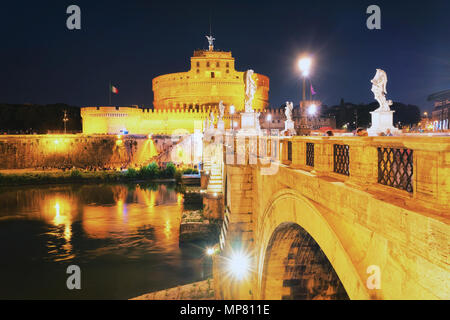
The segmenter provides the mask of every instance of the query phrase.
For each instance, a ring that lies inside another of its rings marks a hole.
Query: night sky
[[[270,77],[270,105],[275,108],[289,100],[297,104],[301,96],[300,75],[295,62],[303,52],[311,53],[315,60],[312,72],[312,82],[318,98],[328,105],[338,104],[341,98],[356,103],[374,101],[369,82],[377,68],[385,69],[388,76],[388,99],[420,106],[423,111],[431,109],[431,103],[425,100],[429,94],[450,88],[450,0],[408,1],[341,1],[233,1],[97,1],[25,1],[2,1],[0,8],[0,103],[29,103],[42,104],[62,102],[79,106],[104,105],[108,103],[108,81],[112,81],[119,89],[119,95],[113,97],[113,105],[152,105],[151,79],[158,75],[188,70],[191,56],[195,49],[206,49],[208,44],[205,35],[209,33],[210,11],[212,19],[212,32],[216,39],[215,48],[232,52],[236,60],[236,69],[240,71],[251,69]],[[366,26],[366,7],[374,3],[381,7],[382,30],[368,30]],[[81,7],[81,30],[70,31],[66,27],[66,8],[73,3]]]

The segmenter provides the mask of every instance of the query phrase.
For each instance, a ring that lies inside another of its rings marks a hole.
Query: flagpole
[[[310,91],[309,89],[310,93],[310,100],[312,100],[312,92],[311,87],[312,89],[312,83],[310,79],[309,78],[310,86]]]
[[[111,81],[109,81],[109,89],[108,87],[109,93],[109,106],[111,106]]]

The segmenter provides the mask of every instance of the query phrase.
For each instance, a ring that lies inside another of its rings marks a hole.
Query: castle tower
[[[235,70],[235,60],[230,52],[215,50],[213,42],[215,39],[211,36],[207,36],[209,44],[208,50],[196,50],[191,58],[190,70],[186,72],[173,73],[159,76],[153,79],[152,84],[154,95],[154,99],[153,104],[155,109],[200,109],[203,107],[217,107],[221,99],[227,108],[233,104],[238,112],[244,110],[245,85],[244,72]],[[261,74],[255,74],[257,89],[253,105],[254,109],[265,109],[269,103],[269,78]]]

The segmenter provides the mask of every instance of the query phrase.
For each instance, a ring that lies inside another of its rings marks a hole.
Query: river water
[[[205,262],[204,251],[205,243],[179,247],[179,224],[183,209],[183,196],[175,190],[175,185],[158,184],[148,185],[92,185],[68,185],[8,188],[0,190],[0,299],[127,299],[149,292],[205,279],[210,275],[210,268]],[[78,265],[81,271],[81,290],[68,290],[66,283],[68,277],[67,268],[71,265]]]

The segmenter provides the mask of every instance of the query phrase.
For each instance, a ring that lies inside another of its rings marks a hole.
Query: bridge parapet
[[[225,164],[243,165],[262,164],[273,164],[271,172],[276,173],[276,165],[281,164],[296,169],[311,171],[316,174],[329,176],[347,183],[357,185],[361,188],[387,192],[426,203],[436,204],[446,209],[450,208],[450,138],[446,137],[314,137],[251,136],[223,135],[224,155],[223,160]]]
[[[443,137],[304,137],[294,137],[287,139],[281,140],[281,163],[293,168],[313,171],[317,174],[329,176],[369,190],[385,191],[397,195],[418,200],[423,204],[430,203],[434,206],[438,205],[445,209],[450,208],[450,138]]]

